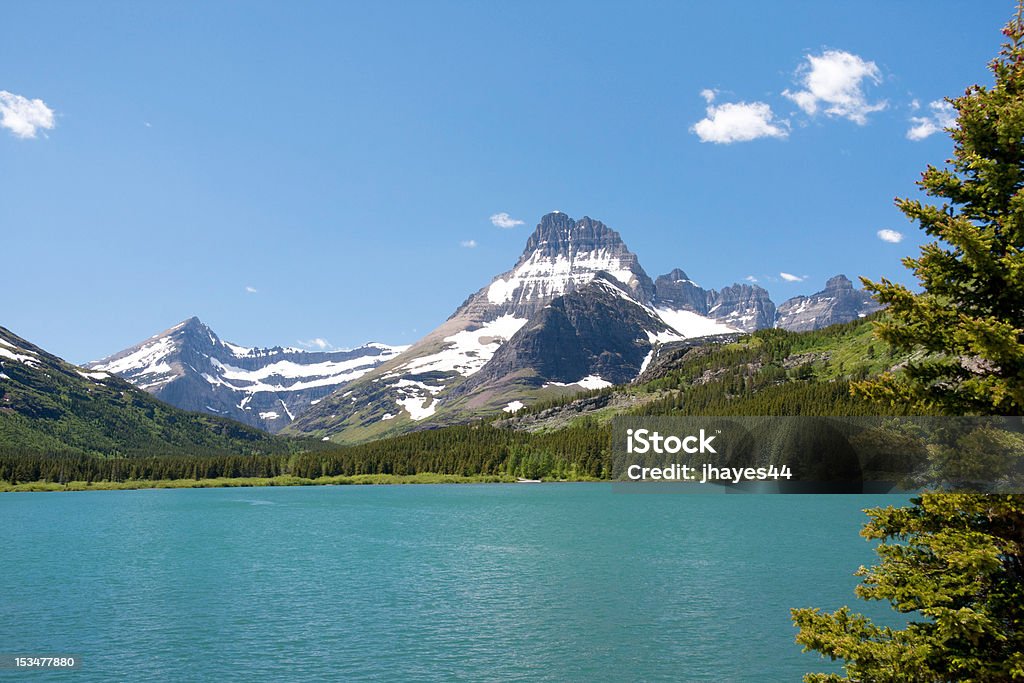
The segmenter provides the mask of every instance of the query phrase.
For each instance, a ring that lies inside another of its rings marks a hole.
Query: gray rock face
[[[658,277],[655,281],[655,292],[657,301],[677,310],[687,310],[706,316],[708,312],[708,292],[691,280],[685,272],[677,268],[669,273]]]
[[[882,308],[866,291],[855,289],[851,281],[844,275],[840,274],[828,280],[825,289],[810,296],[797,296],[786,301],[778,307],[776,327],[794,331],[806,331],[818,329],[834,324],[853,321]]]
[[[354,350],[333,352],[310,352],[293,348],[246,348],[223,341],[197,318],[193,317],[137,345],[104,359],[86,364],[87,369],[116,374],[160,399],[179,408],[226,417],[273,432],[278,431],[291,422],[293,417],[337,389],[397,355],[404,348],[372,343]]]
[[[757,285],[743,284],[735,284],[718,291],[709,291],[709,307],[707,315],[712,318],[742,331],[750,332],[772,326],[776,316],[776,308],[767,291]]]
[[[532,317],[523,328],[498,350],[487,364],[458,388],[454,395],[464,395],[513,377],[523,378],[522,385],[540,388],[547,384],[572,384],[590,378],[585,384],[615,384],[627,382],[637,376],[651,349],[650,336],[671,332],[671,328],[648,309],[620,293],[619,283],[609,278],[598,278],[577,290],[559,297]]]
[[[655,282],[656,299],[659,303],[676,309],[687,310],[721,322],[738,330],[750,332],[774,325],[776,309],[767,291],[757,285],[737,284],[718,290],[705,290],[688,278],[685,272],[677,268],[665,275],[659,276]]]

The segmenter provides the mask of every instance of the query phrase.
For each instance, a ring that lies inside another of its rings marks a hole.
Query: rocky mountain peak
[[[776,326],[793,331],[805,331],[822,328],[832,324],[850,321],[867,315],[882,308],[868,292],[854,288],[852,283],[845,275],[839,274],[827,280],[825,289],[809,296],[799,296],[791,298],[778,306]]]
[[[678,268],[675,268],[667,274],[658,277],[659,281],[663,279],[668,282],[678,283],[687,282],[692,282],[687,274],[682,270]]]
[[[578,254],[605,251],[611,254],[630,254],[628,249],[618,233],[601,222],[585,216],[577,221],[563,212],[553,212],[543,216],[527,242],[519,262],[521,263],[535,256],[554,258],[561,256],[571,260]]]
[[[524,320],[559,296],[573,291],[594,279],[598,273],[605,273],[619,282],[638,301],[647,305],[654,299],[654,284],[641,267],[636,257],[627,247],[618,233],[599,221],[586,216],[577,220],[564,213],[553,212],[543,216],[528,240],[521,256],[511,270],[495,278],[490,285],[469,298],[452,317],[464,315],[480,320],[493,320],[506,314]]]
[[[825,289],[826,291],[839,290],[853,290],[853,283],[842,273],[831,278],[826,281]]]
[[[203,346],[215,346],[219,344],[220,340],[212,330],[196,316],[193,316],[157,336],[158,337],[169,337],[179,339],[186,339],[192,344],[199,344]]]

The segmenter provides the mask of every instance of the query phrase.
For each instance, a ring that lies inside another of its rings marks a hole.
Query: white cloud
[[[957,113],[950,102],[940,100],[929,103],[931,115],[919,117],[911,117],[910,121],[914,125],[907,131],[906,136],[909,140],[920,141],[947,128],[952,128],[957,122]]]
[[[515,227],[524,224],[524,221],[511,218],[507,212],[500,212],[490,216],[490,220],[493,225],[497,227],[506,229]]]
[[[466,248],[472,249],[478,246],[475,240],[469,239],[471,240],[465,240],[460,242],[460,246]]]
[[[297,343],[302,347],[310,350],[327,351],[335,350],[335,347],[328,341],[322,338],[316,338],[309,340],[299,340]]]
[[[789,135],[788,122],[776,120],[769,104],[761,102],[741,103],[727,103],[716,106],[709,100],[705,118],[695,124],[691,129],[702,142],[712,142],[718,144],[726,144],[749,141],[764,137],[785,138]],[[703,91],[703,95],[711,91]]]
[[[758,278],[752,275],[747,275],[744,279],[749,282],[753,283],[757,283],[758,282]]]
[[[780,272],[779,275],[782,279],[788,282],[802,282],[807,276],[802,277],[785,272]]]
[[[713,89],[703,89],[700,94],[703,99],[709,104],[713,102],[717,95],[717,91]]]
[[[910,103],[909,106],[912,111],[916,111],[920,109],[921,105],[919,99],[913,98]]]
[[[39,129],[49,130],[54,128],[55,124],[54,112],[40,99],[31,100],[22,96],[11,93],[5,90],[0,90],[0,126],[8,129],[16,136],[20,138],[34,138]]]
[[[258,291],[255,287],[248,285],[244,288],[247,293],[254,294],[258,292]]]
[[[806,62],[797,69],[798,80],[804,89],[796,92],[785,90],[782,94],[793,101],[807,114],[814,115],[822,108],[827,115],[846,118],[860,125],[866,124],[868,114],[886,109],[887,105],[885,101],[869,104],[863,89],[866,81],[881,83],[881,74],[877,65],[849,52],[828,49],[820,55],[806,55]]]
[[[904,235],[897,231],[890,229],[879,229],[877,233],[878,238],[885,242],[894,243],[899,243],[904,239]]]

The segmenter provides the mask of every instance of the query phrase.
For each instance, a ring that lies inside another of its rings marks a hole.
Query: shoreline
[[[40,481],[18,483],[0,482],[0,493],[41,492],[67,492],[121,490],[203,488],[234,488],[301,486],[376,485],[457,484],[504,483],[519,483],[517,477],[502,475],[477,475],[469,476],[428,473],[410,475],[367,474],[347,476],[343,475],[319,477],[314,479],[284,475],[270,478],[250,477],[197,479],[101,481],[95,482],[75,481],[64,483]],[[595,479],[574,479],[570,480],[550,480],[551,482],[578,481],[603,481]]]

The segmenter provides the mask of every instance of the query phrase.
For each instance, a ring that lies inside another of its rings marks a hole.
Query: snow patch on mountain
[[[445,347],[440,352],[416,358],[401,366],[400,371],[413,374],[421,374],[429,372],[456,372],[463,376],[471,376],[487,363],[501,344],[508,340],[528,321],[524,318],[517,318],[509,313],[484,324],[477,329],[465,330],[444,338]]]
[[[689,338],[737,332],[737,329],[701,315],[685,310],[675,310],[667,308],[655,308],[654,313],[670,327],[680,333],[685,338]]]
[[[654,349],[651,349],[645,357],[637,374],[637,376],[641,375],[647,368],[653,358],[654,354]]]
[[[429,404],[425,406],[423,404],[425,399],[417,396],[408,397],[395,401],[408,412],[412,420],[419,421],[431,416],[436,412],[438,402],[437,399],[429,399]]]
[[[110,377],[109,373],[103,372],[90,372],[79,370],[75,371],[82,377],[96,381],[104,380]]]
[[[37,354],[31,350],[25,349],[0,336],[0,357],[16,361],[32,367],[38,367],[39,363],[39,359]]]
[[[502,410],[508,413],[514,413],[520,410],[525,407],[524,403],[518,400],[515,400],[508,403]]]
[[[575,382],[564,383],[555,381],[545,383],[542,387],[548,387],[555,386],[560,387],[579,386],[588,390],[605,388],[613,385],[613,383],[605,380],[599,376],[591,374]]]
[[[497,278],[487,290],[488,300],[494,304],[502,304],[513,300],[546,299],[557,297],[569,291],[571,285],[585,284],[593,279],[598,272],[605,272],[627,286],[635,276],[622,259],[613,255],[606,249],[567,255],[559,254],[553,258],[545,256],[539,248],[527,260],[517,267],[507,279]],[[537,246],[542,248],[546,244],[542,242]]]
[[[28,355],[16,353],[4,347],[0,347],[0,357],[7,358],[27,365],[31,367],[37,366],[39,360],[33,355]]]
[[[177,347],[171,337],[167,336],[158,338],[143,344],[132,352],[108,362],[102,361],[94,361],[89,367],[99,368],[104,371],[119,375],[131,374],[133,382],[148,390],[173,378],[165,376],[174,373],[173,368],[165,362],[166,357],[174,353]],[[171,330],[178,329],[179,325]]]

